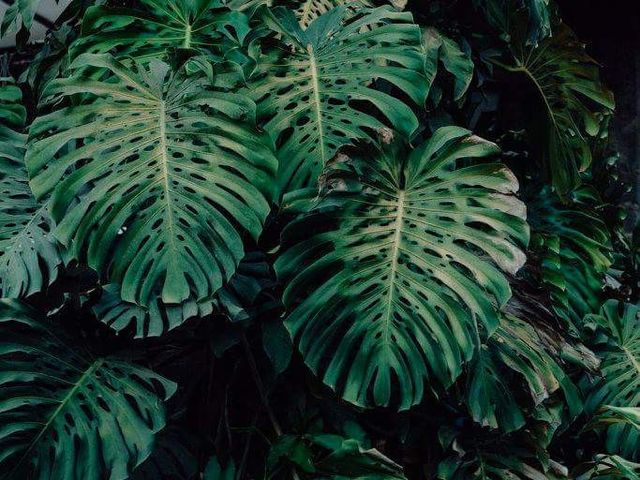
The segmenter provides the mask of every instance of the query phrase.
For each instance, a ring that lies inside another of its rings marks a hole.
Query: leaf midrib
[[[633,354],[627,347],[621,345],[621,349],[628,359],[630,363],[635,369],[638,375],[639,377],[640,375],[640,364]]]
[[[69,402],[84,385],[87,381],[104,363],[104,359],[98,359],[91,364],[84,372],[78,380],[61,401],[59,406],[55,409],[36,437],[32,440],[22,456],[12,470],[10,477],[12,477],[16,473],[38,442],[49,429],[57,417],[66,407]]]
[[[395,292],[395,282],[397,274],[398,262],[398,258],[400,251],[400,247],[402,228],[405,206],[405,198],[406,192],[403,190],[399,190],[398,194],[396,215],[396,219],[394,227],[393,245],[391,255],[391,271],[389,277],[389,283],[386,300],[387,306],[385,316],[385,326],[384,331],[385,345],[389,345],[389,338],[390,324],[392,313],[392,308],[394,303],[393,299]]]
[[[319,88],[319,79],[317,67],[316,56],[315,57],[313,46],[310,44],[306,46],[309,56],[309,61],[310,65],[312,86],[314,97],[314,105],[316,113],[316,120],[318,127],[318,136],[321,160],[321,166],[326,165],[326,155],[324,141],[324,130],[321,109],[321,102]]]
[[[161,156],[162,174],[163,178],[162,180],[165,197],[166,207],[167,228],[169,229],[170,255],[170,264],[173,271],[177,270],[176,257],[176,248],[174,234],[174,225],[173,210],[170,191],[168,166],[166,128],[166,105],[164,100],[160,99],[159,104],[160,108],[159,121],[159,130]]]

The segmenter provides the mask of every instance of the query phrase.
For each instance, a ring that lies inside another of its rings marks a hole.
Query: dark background
[[[640,177],[639,173],[640,159],[640,0],[558,0],[563,19],[587,45],[588,52],[603,66],[602,77],[609,88],[613,90],[616,100],[616,114],[614,118],[614,138],[622,160],[632,167],[635,173],[636,191],[636,203],[640,203]]]

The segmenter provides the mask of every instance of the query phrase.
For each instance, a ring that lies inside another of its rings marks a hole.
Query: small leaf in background
[[[433,84],[439,70],[440,65],[454,78],[454,100],[460,100],[466,93],[473,77],[474,69],[474,64],[470,56],[461,49],[455,41],[443,35],[434,28],[430,27],[424,30],[423,40],[425,55],[425,70],[430,88]],[[436,105],[439,103],[439,99],[433,99]]]
[[[236,468],[233,462],[230,460],[224,468],[218,458],[212,457],[207,464],[202,477],[202,480],[236,480]]]
[[[265,321],[262,326],[263,332],[263,343],[264,349],[273,366],[276,375],[282,373],[288,366],[291,360],[293,348],[289,333],[280,319],[275,320]]]

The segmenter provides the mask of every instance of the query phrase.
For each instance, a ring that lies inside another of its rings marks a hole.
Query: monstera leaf
[[[462,99],[468,89],[473,76],[474,68],[474,64],[469,55],[463,51],[455,41],[443,35],[436,29],[431,27],[426,29],[423,38],[425,57],[425,71],[427,75],[430,88],[432,87],[438,71],[439,63],[453,77],[454,81],[453,94],[456,101]]]
[[[216,311],[223,313],[233,322],[245,321],[250,317],[248,311],[261,291],[271,283],[269,267],[263,256],[257,253],[250,253],[242,260],[230,281],[212,296],[199,301],[189,300],[177,305],[165,304],[158,298],[153,301],[150,306],[145,308],[134,303],[121,301],[120,293],[121,287],[115,283],[105,286],[98,304],[93,309],[97,317],[105,324],[118,333],[135,325],[135,338],[142,338],[159,336],[182,324],[190,318],[207,316]]]
[[[443,426],[438,433],[440,443],[445,450],[450,452],[438,466],[436,479],[445,480],[557,480],[568,477],[566,468],[551,459],[544,447],[544,442],[535,428],[527,429],[512,435],[491,438],[485,430],[478,432],[462,432]]]
[[[138,10],[97,6],[90,8],[84,17],[82,25],[82,36],[72,47],[73,54],[86,53],[111,53],[120,58],[130,56],[139,61],[166,57],[173,50],[181,48],[194,50],[199,54],[207,56],[223,56],[243,44],[246,36],[250,33],[248,17],[239,12],[229,10],[218,0],[181,1],[177,0],[142,0]]]
[[[585,317],[586,326],[595,329],[595,351],[602,357],[602,377],[594,380],[593,384],[585,386],[590,392],[586,405],[587,411],[593,413],[601,406],[632,408],[640,408],[640,309],[637,305],[626,304],[611,299],[603,305],[599,314]],[[614,422],[606,431],[606,446],[608,453],[619,454],[631,460],[640,460],[640,452],[637,447],[640,442],[640,429],[628,422]]]
[[[571,418],[576,417],[582,410],[583,403],[579,390],[570,377],[562,358],[569,358],[585,369],[594,369],[597,365],[591,353],[582,347],[573,345],[552,329],[540,324],[531,324],[524,320],[508,315],[503,318],[501,325],[482,347],[472,365],[467,394],[467,403],[474,420],[484,426],[501,429],[507,433],[525,426],[526,407],[538,407],[558,390],[562,392]],[[524,381],[530,397],[529,405],[523,405],[515,398],[523,396],[514,391],[514,385],[519,384],[519,379],[514,377],[514,372]]]
[[[610,233],[597,210],[601,203],[593,189],[584,186],[579,188],[570,195],[571,203],[565,204],[554,198],[547,189],[540,192],[530,204],[529,219],[533,232],[532,246],[534,251],[540,255],[543,281],[550,293],[555,312],[568,323],[573,330],[577,333],[585,315],[597,312],[601,304],[603,282],[605,273],[612,263],[612,242]]]
[[[289,311],[286,323],[308,365],[345,399],[359,405],[389,405],[393,391],[397,390],[399,407],[405,409],[421,401],[429,371],[447,386],[459,375],[463,363],[472,357],[479,327],[491,334],[499,324],[497,311],[511,296],[509,285],[501,270],[514,273],[526,260],[519,246],[528,243],[528,228],[524,220],[524,206],[512,195],[519,186],[511,172],[499,164],[477,164],[457,169],[460,158],[485,156],[496,152],[498,147],[454,126],[438,130],[429,141],[409,152],[396,143],[383,151],[367,152],[337,164],[324,180],[336,190],[328,192],[312,212],[287,227],[284,234],[285,251],[276,262],[276,271],[285,284],[284,302]]]
[[[508,37],[512,36],[523,37],[527,44],[535,46],[542,40],[552,34],[552,13],[549,0],[473,0],[474,4],[479,11],[484,14],[491,25],[496,28],[504,35]],[[520,22],[525,26],[521,32],[515,31],[521,27]]]
[[[93,358],[65,339],[57,323],[36,319],[35,314],[22,305],[3,300],[0,304],[0,319],[3,335],[0,349],[0,479],[31,478],[58,480],[98,480],[104,478],[125,479],[132,468],[145,460],[151,453],[155,434],[165,426],[165,418],[162,402],[174,393],[176,385],[146,369],[116,358]]]
[[[365,0],[297,0],[293,2],[279,2],[288,4],[289,8],[293,8],[302,28],[305,29],[318,17],[331,10],[336,7],[343,6],[354,9],[372,6],[372,2]]]
[[[108,55],[84,54],[71,67],[97,67],[108,71],[107,79],[99,81],[90,80],[78,71],[71,77],[50,82],[45,93],[53,103],[71,97],[80,100],[80,105],[61,107],[36,119],[31,128],[31,142],[26,156],[33,190],[39,199],[51,191],[51,213],[59,223],[55,234],[75,258],[85,261],[111,283],[121,284],[122,300],[147,307],[160,295],[163,303],[180,303],[188,299],[200,300],[211,296],[231,277],[244,254],[242,237],[246,232],[256,239],[269,210],[268,200],[276,163],[268,142],[253,126],[254,104],[242,95],[214,90],[202,75],[188,75],[185,68],[173,73],[165,63],[153,61],[147,66],[128,69]]]
[[[271,449],[268,460],[268,464],[273,471],[285,460],[296,466],[304,478],[314,479],[339,480],[353,479],[366,480],[406,480],[401,467],[375,449],[363,447],[360,441],[333,434],[308,434],[299,436],[289,435],[281,436]]]
[[[0,289],[3,297],[12,298],[27,296],[42,291],[44,287],[56,279],[59,266],[61,262],[56,242],[51,232],[53,225],[48,213],[46,203],[40,205],[33,196],[29,184],[24,159],[27,137],[18,130],[23,128],[26,114],[24,107],[20,103],[22,95],[20,89],[16,85],[8,84],[0,87]]]
[[[574,476],[576,480],[640,480],[640,464],[631,462],[621,457],[613,455],[598,455],[593,461],[579,467]]]
[[[598,64],[586,54],[584,47],[567,26],[561,24],[551,37],[544,40],[538,47],[512,46],[515,66],[501,65],[509,71],[523,75],[539,98],[540,110],[544,116],[541,122],[536,118],[532,126],[535,138],[535,144],[540,146],[539,154],[550,175],[554,188],[561,196],[565,196],[580,183],[580,173],[586,170],[592,162],[592,144],[607,135],[608,119],[614,108],[613,94],[600,83]]]
[[[338,7],[317,18],[303,32],[292,11],[277,7],[265,19],[282,38],[259,60],[258,70],[250,85],[250,92],[258,103],[259,114],[267,130],[278,143],[281,162],[278,178],[278,189],[283,192],[314,185],[323,167],[336,153],[339,147],[361,139],[374,138],[376,130],[384,129],[385,125],[371,110],[373,106],[387,122],[404,135],[410,135],[418,126],[417,118],[408,105],[396,97],[375,88],[374,80],[381,80],[396,87],[419,106],[425,102],[427,83],[422,71],[424,63],[419,27],[412,23],[411,14],[396,12],[390,7],[358,10],[357,15],[347,15],[346,7]]]

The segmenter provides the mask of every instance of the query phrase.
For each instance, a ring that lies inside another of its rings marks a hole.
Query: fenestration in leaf
[[[603,405],[618,407],[640,407],[640,307],[631,304],[610,300],[603,304],[599,313],[585,316],[586,327],[595,333],[595,344],[594,349],[602,359],[602,376],[585,383],[585,389],[589,394],[585,406],[587,412],[593,414]],[[637,447],[640,443],[640,430],[632,425],[617,422],[606,429],[606,448],[608,453],[621,455],[627,459],[635,461],[640,460],[640,451]]]
[[[0,479],[32,478],[42,480],[125,480],[134,466],[141,463],[152,453],[155,434],[165,426],[163,401],[172,396],[177,385],[149,370],[116,358],[94,358],[67,341],[59,325],[47,320],[39,320],[35,313],[22,304],[0,299],[0,325],[3,339],[0,345]]]
[[[41,204],[36,201],[29,186],[26,168],[24,164],[27,136],[19,131],[24,128],[26,112],[21,103],[22,97],[20,89],[14,84],[0,85],[0,291],[5,298],[14,298],[27,296],[39,292],[56,279],[61,261],[56,241],[52,233],[53,223],[49,215],[46,202]]]
[[[362,139],[375,138],[375,131],[389,125],[405,136],[412,134],[418,125],[418,120],[408,104],[397,96],[376,89],[376,81],[383,81],[392,85],[418,106],[424,105],[428,88],[424,68],[420,28],[413,23],[411,14],[394,11],[391,7],[358,10],[355,15],[348,15],[346,7],[338,7],[317,18],[303,31],[292,11],[279,7],[265,13],[265,20],[282,39],[273,39],[274,45],[264,47],[265,53],[258,61],[258,70],[249,83],[249,91],[258,104],[259,119],[277,143],[280,165],[277,190],[282,193],[314,185],[325,164],[332,158],[340,147]],[[385,122],[376,117],[374,111],[379,111]]]
[[[289,4],[289,8],[294,10],[297,17],[302,28],[305,29],[318,17],[336,7],[343,6],[355,9],[363,7],[372,7],[372,2],[365,0],[296,0],[293,2],[285,2],[281,1],[276,3],[283,4]]]
[[[87,10],[82,23],[82,35],[72,46],[72,56],[84,53],[110,53],[119,58],[132,57],[141,62],[156,58],[171,58],[172,51],[176,49],[192,49],[201,55],[208,56],[213,59],[227,54],[236,47],[241,46],[245,38],[251,31],[249,27],[249,18],[242,13],[229,10],[218,0],[181,1],[177,0],[142,0],[138,9],[118,8],[103,6],[96,6]]]
[[[613,95],[600,81],[598,65],[586,52],[583,44],[578,41],[574,34],[564,23],[556,28],[553,35],[534,47],[517,44],[511,46],[515,65],[501,65],[509,71],[521,74],[531,83],[533,95],[538,96],[543,122],[534,116],[532,126],[534,138],[534,149],[538,151],[555,190],[564,197],[581,183],[580,174],[590,166],[592,159],[592,146],[608,135],[608,120],[614,109]]]
[[[51,103],[75,97],[80,105],[63,106],[36,119],[31,127],[27,163],[34,192],[39,199],[51,191],[51,211],[58,224],[55,234],[76,259],[86,262],[110,283],[120,283],[122,300],[148,307],[159,295],[164,303],[179,303],[188,299],[198,300],[211,296],[231,277],[244,254],[243,235],[258,238],[268,211],[276,163],[269,140],[254,127],[254,103],[244,95],[214,90],[203,75],[186,73],[186,67],[174,73],[162,62],[154,61],[130,70],[108,55],[84,54],[71,67],[94,67],[107,70],[105,80],[92,80],[77,70],[71,77],[50,82],[45,92]]]
[[[531,249],[540,257],[541,277],[550,294],[555,312],[563,319],[574,334],[580,331],[585,315],[597,313],[603,300],[603,286],[605,274],[613,262],[611,235],[599,211],[603,205],[597,193],[593,188],[582,186],[572,192],[568,198],[570,202],[562,202],[547,189],[540,192],[534,200],[529,203],[529,222],[532,228],[532,236]]]
[[[289,312],[285,322],[309,367],[346,400],[362,406],[385,406],[395,401],[404,410],[421,401],[430,374],[447,387],[459,376],[463,364],[472,358],[478,335],[493,333],[499,323],[498,310],[511,296],[509,284],[501,270],[515,273],[526,260],[520,248],[529,242],[524,205],[512,195],[519,186],[512,173],[502,165],[482,162],[458,169],[458,160],[495,154],[498,148],[460,128],[448,127],[437,130],[431,139],[411,152],[397,144],[340,162],[340,156],[328,172],[325,182],[336,187],[327,193],[311,212],[288,226],[284,233],[284,251],[274,266],[285,286],[284,302]]]

